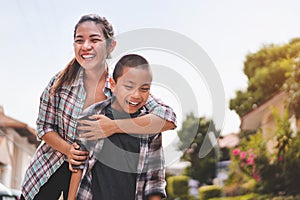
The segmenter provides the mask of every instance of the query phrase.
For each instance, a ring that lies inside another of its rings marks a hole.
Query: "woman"
[[[75,171],[71,166],[82,164],[87,157],[88,152],[78,150],[78,145],[74,142],[77,125],[77,119],[83,109],[94,103],[102,101],[111,95],[108,68],[106,64],[106,59],[109,58],[116,45],[112,25],[104,18],[94,14],[82,16],[75,27],[74,34],[74,46],[75,58],[71,60],[65,68],[53,77],[44,91],[40,99],[39,115],[37,121],[37,135],[42,141],[35,154],[31,163],[26,172],[22,187],[22,199],[58,199],[62,191],[65,199],[67,198],[71,173]],[[151,114],[140,117],[134,119],[112,120],[102,115],[94,116],[97,121],[85,121],[86,126],[78,128],[90,132],[85,136],[91,139],[95,139],[107,137],[117,132],[127,132],[140,134],[155,133],[175,128],[176,117],[172,109],[150,96],[147,101],[146,107]]]

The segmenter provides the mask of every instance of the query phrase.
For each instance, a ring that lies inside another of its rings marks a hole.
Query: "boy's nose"
[[[140,96],[140,94],[139,89],[135,89],[131,95],[131,96],[135,98],[139,98]]]

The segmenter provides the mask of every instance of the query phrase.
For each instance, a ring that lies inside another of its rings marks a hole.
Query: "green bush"
[[[272,200],[299,200],[300,198],[300,196],[298,195],[296,196],[287,196],[273,197]]]
[[[176,197],[185,198],[188,196],[189,190],[189,184],[188,186],[189,177],[187,176],[171,176],[167,178],[167,191],[169,196],[172,197]]]
[[[219,197],[221,196],[222,188],[220,186],[212,185],[206,185],[208,186],[203,186],[199,188],[199,196],[200,200],[207,200],[214,197]]]

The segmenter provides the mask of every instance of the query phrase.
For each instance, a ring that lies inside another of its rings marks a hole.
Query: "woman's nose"
[[[91,43],[89,41],[85,41],[83,45],[84,48],[86,49],[90,49],[91,47]]]

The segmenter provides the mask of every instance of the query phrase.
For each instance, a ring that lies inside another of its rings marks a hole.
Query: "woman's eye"
[[[82,41],[84,40],[78,39],[73,42],[77,44],[82,44],[84,42]]]
[[[91,41],[94,43],[100,42],[102,40],[98,39],[92,39]]]

